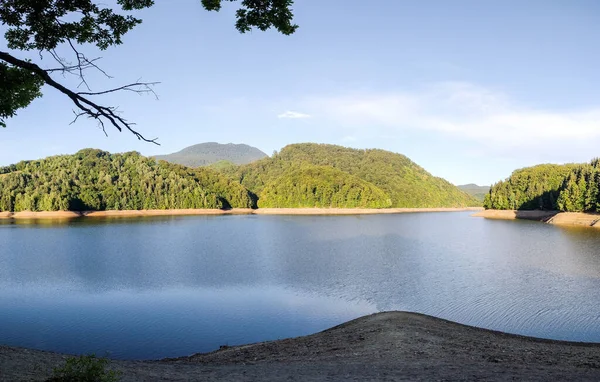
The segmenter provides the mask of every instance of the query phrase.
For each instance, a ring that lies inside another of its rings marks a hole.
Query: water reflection
[[[119,358],[153,359],[186,355],[215,349],[222,345],[232,345],[284,338],[317,332],[347,320],[377,311],[370,304],[358,301],[351,303],[316,295],[306,294],[275,287],[266,286],[259,288],[190,289],[181,288],[142,292],[122,290],[92,295],[82,293],[64,294],[58,291],[43,293],[36,289],[4,290],[0,294],[0,306],[11,306],[11,310],[0,310],[2,344],[53,350],[63,352],[94,353]]]
[[[534,222],[485,220],[470,217],[468,212],[366,216],[240,216],[168,217],[100,220],[82,218],[62,225],[0,224],[0,307],[0,343],[72,352],[107,351],[124,358],[152,358],[212,350],[225,343],[242,343],[310,333],[377,310],[406,310],[420,312],[468,324],[515,333],[570,340],[600,341],[600,306],[596,292],[600,289],[600,231],[564,229]]]

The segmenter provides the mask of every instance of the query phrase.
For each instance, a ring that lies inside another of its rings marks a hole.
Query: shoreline
[[[569,342],[521,336],[469,326],[417,313],[395,311],[378,313],[361,317],[312,335],[273,341],[236,346],[225,346],[216,351],[183,357],[149,361],[136,361],[112,360],[108,368],[121,371],[123,382],[143,380],[170,380],[174,381],[195,380],[201,375],[203,381],[232,380],[284,380],[295,379],[316,381],[377,380],[529,380],[600,380],[600,343]],[[0,380],[13,381],[44,380],[50,376],[52,368],[63,364],[68,355],[50,352],[0,345]]]
[[[511,210],[482,210],[470,216],[477,217],[481,217],[490,219],[511,220],[521,219],[538,221],[553,225],[566,226],[589,227],[600,228],[600,214],[596,213],[570,212],[547,211],[535,210],[531,211]]]
[[[386,209],[332,208],[274,208],[252,209],[248,208],[218,209],[183,209],[161,210],[120,210],[98,211],[44,211],[40,212],[24,211],[15,213],[11,212],[0,212],[0,219],[29,219],[33,220],[42,219],[57,219],[95,218],[132,217],[163,216],[230,215],[355,215],[378,214],[391,214],[421,212],[443,212],[476,211],[483,210],[479,207],[468,207],[462,208],[390,208]]]

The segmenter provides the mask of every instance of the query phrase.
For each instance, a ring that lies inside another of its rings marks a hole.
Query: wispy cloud
[[[312,116],[311,115],[299,112],[293,111],[285,111],[285,112],[278,115],[277,117],[281,119],[302,119],[309,118]]]
[[[366,93],[325,97],[317,97],[307,100],[307,109],[318,113],[338,126],[345,126],[355,132],[366,134],[376,131],[380,134],[392,135],[404,130],[423,130],[442,133],[453,137],[503,145],[504,147],[519,146],[524,142],[531,144],[600,138],[600,107],[566,111],[544,110],[522,106],[512,101],[506,94],[467,83],[442,83],[413,92]]]

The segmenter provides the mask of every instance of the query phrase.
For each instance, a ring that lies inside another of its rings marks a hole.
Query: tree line
[[[577,164],[555,165],[548,164],[535,166],[515,171],[508,179],[494,184],[485,198],[484,207],[488,209],[502,209],[533,210],[537,209],[570,212],[600,212],[600,159],[595,159],[587,164]]]
[[[279,153],[247,165],[238,166],[225,162],[215,166],[193,168],[145,157],[136,152],[113,154],[98,149],[84,149],[73,155],[59,155],[40,160],[26,161],[0,168],[0,211],[65,211],[221,208],[248,208],[267,207],[290,208],[306,207],[341,208],[438,207],[461,207],[479,205],[477,201],[443,179],[434,177],[405,156],[381,150],[360,150],[331,145],[309,144],[288,145]]]
[[[33,161],[23,161],[13,165],[0,168],[0,211],[48,211],[69,210],[73,211],[98,210],[186,209],[201,208],[251,208],[256,206],[255,197],[242,186],[214,171],[203,168],[194,169],[146,158],[135,152],[116,154],[94,149],[84,149],[73,155],[61,155]]]

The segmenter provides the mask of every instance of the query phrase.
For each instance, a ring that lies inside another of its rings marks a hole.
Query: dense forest
[[[291,169],[287,171],[280,177],[266,185],[261,193],[258,205],[264,208],[295,207],[360,208],[385,208],[391,206],[391,200],[386,193],[374,185],[359,178],[331,167],[303,164],[300,169]]]
[[[244,144],[236,144],[230,143],[226,144],[222,144],[214,142],[206,142],[187,147],[175,153],[153,157],[158,160],[164,160],[171,163],[178,164],[190,167],[208,166],[221,161],[230,162],[237,165],[246,164],[267,157],[267,154],[255,147]]]
[[[517,170],[507,179],[493,185],[484,201],[484,207],[490,209],[509,209],[532,210],[536,209],[555,210],[569,212],[600,212],[600,161],[596,159],[588,164],[573,164],[559,165],[545,164]]]
[[[120,154],[114,154],[94,149],[84,149],[73,155],[62,155],[34,161],[23,161],[13,165],[0,168],[0,211],[18,211],[99,210],[182,209],[201,208],[227,208],[232,207],[247,208],[256,206],[254,196],[241,185],[212,170],[203,168],[193,169],[144,157],[135,152]]]
[[[376,203],[382,207],[460,207],[481,205],[480,203],[445,180],[432,175],[403,155],[377,149],[362,150],[333,145],[305,143],[289,145],[273,156],[242,166],[221,166],[218,170],[240,183],[259,197],[258,206],[264,206],[262,201],[267,195],[264,191],[271,193],[277,182],[288,182],[293,173],[294,182],[315,184],[317,181],[320,190],[332,186],[333,179],[343,179],[338,177],[323,176],[316,180],[310,178],[314,172],[292,173],[291,171],[305,165],[321,166],[335,169],[359,179],[384,192],[388,196]],[[327,200],[316,199],[316,187],[302,188],[307,195],[296,194],[301,200],[315,200],[315,205],[328,206]],[[283,207],[295,207],[297,203],[284,204],[280,198],[277,204]],[[263,202],[271,204],[272,195],[268,201]],[[358,188],[365,187],[362,183]],[[389,199],[390,203],[384,202]]]
[[[476,200],[441,178],[434,177],[405,156],[377,149],[361,150],[322,144],[295,144],[284,147],[281,152],[246,165],[238,165],[227,160],[218,161],[209,166],[193,168],[145,157],[136,152],[113,154],[95,149],[84,149],[73,155],[61,155],[33,161],[22,161],[16,164],[0,168],[0,211],[58,211],[172,209],[213,208],[248,208],[267,207],[290,208],[306,207],[341,208],[438,207],[462,207],[479,205]]]

